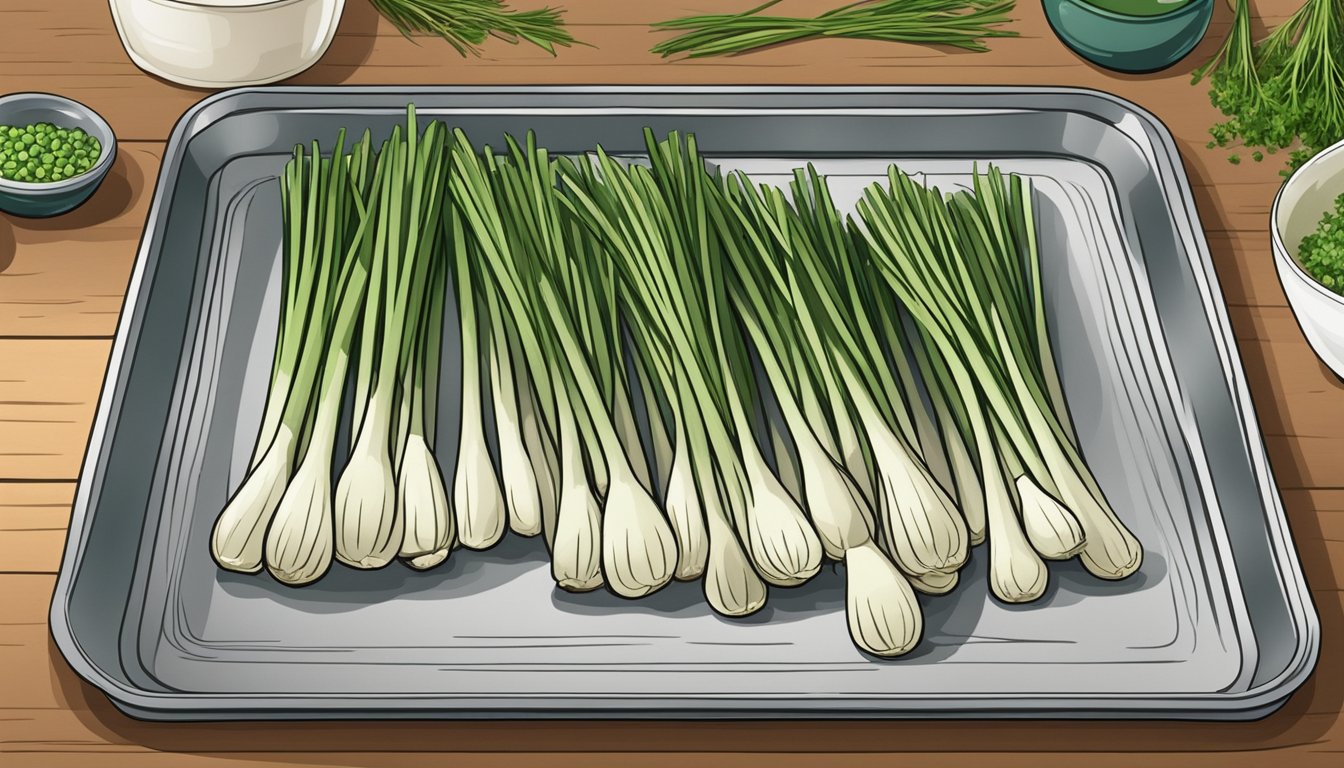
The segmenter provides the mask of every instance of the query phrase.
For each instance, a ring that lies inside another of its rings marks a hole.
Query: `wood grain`
[[[0,573],[54,574],[58,571],[76,485],[66,482],[40,483],[0,482]]]
[[[1014,14],[1020,38],[994,41],[988,54],[967,54],[908,45],[826,41],[707,61],[660,61],[647,48],[668,35],[649,31],[648,22],[694,13],[750,7],[756,0],[574,0],[566,17],[576,35],[591,46],[563,50],[555,59],[528,47],[489,42],[481,58],[461,59],[439,41],[404,39],[363,0],[350,0],[335,41],[322,61],[292,84],[1013,84],[1086,86],[1115,93],[1153,111],[1171,131],[1185,165],[1294,538],[1322,622],[1324,645],[1317,673],[1280,712],[1248,724],[1141,722],[1073,723],[938,722],[436,723],[153,724],[127,718],[71,670],[53,646],[46,621],[77,477],[118,317],[167,137],[178,115],[208,93],[145,76],[126,59],[102,0],[3,0],[0,4],[0,93],[44,89],[84,101],[109,119],[121,140],[119,158],[96,198],[71,215],[39,222],[0,215],[0,767],[214,768],[218,766],[665,766],[963,766],[1179,766],[1339,765],[1344,742],[1344,386],[1310,353],[1284,300],[1270,257],[1267,215],[1280,182],[1277,162],[1229,164],[1226,152],[1206,149],[1207,129],[1219,117],[1188,73],[1217,49],[1231,21],[1229,9],[1219,1],[1210,33],[1193,56],[1167,73],[1118,76],[1083,63],[1054,39],[1035,0],[1020,0]],[[1255,0],[1257,33],[1287,17],[1301,0]],[[779,12],[807,12],[836,5],[837,0],[784,0]],[[538,7],[542,0],[515,0],[518,7]]]
[[[59,339],[0,339],[0,466],[0,480],[72,480],[76,478],[91,424],[111,343],[107,340]]]
[[[0,230],[7,230],[14,244],[9,259],[5,257],[5,235],[0,233],[0,337],[78,336],[110,338],[114,333],[160,165],[163,144],[157,143],[122,143],[110,173],[93,197],[76,211],[55,219],[25,219],[0,215]]]
[[[1215,115],[1205,100],[1189,87],[1189,71],[1215,51],[1231,19],[1230,11],[1220,5],[1208,37],[1188,60],[1167,72],[1151,76],[1118,76],[1083,63],[1056,41],[1037,2],[1020,2],[1013,15],[1018,38],[994,40],[990,53],[978,54],[880,42],[831,40],[809,43],[805,51],[790,45],[738,57],[663,61],[648,49],[671,34],[650,31],[648,23],[685,15],[750,7],[750,2],[628,2],[624,0],[586,0],[567,4],[566,22],[585,45],[563,50],[554,58],[532,47],[489,41],[481,58],[461,58],[440,41],[405,39],[363,0],[350,0],[332,46],[317,66],[287,82],[295,84],[557,84],[580,83],[643,84],[667,83],[878,84],[916,83],[1076,85],[1130,93],[1143,105],[1165,117],[1190,113],[1207,126]],[[163,140],[176,117],[207,92],[145,77],[129,60],[112,30],[109,10],[82,0],[7,0],[0,21],[0,92],[47,89],[53,86],[99,111],[125,140]],[[1269,0],[1255,4],[1264,19],[1275,23],[1296,8],[1295,0]],[[778,12],[802,14],[836,6],[834,0],[789,0]],[[535,7],[542,3],[520,0],[518,7]]]

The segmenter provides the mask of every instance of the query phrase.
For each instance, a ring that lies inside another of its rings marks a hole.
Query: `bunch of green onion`
[[[399,554],[418,568],[442,562],[454,544],[455,529],[433,447],[444,279],[444,244],[437,232],[445,180],[442,124],[432,123],[422,136],[411,108],[406,129],[398,127],[375,155],[368,133],[347,153],[340,138],[331,157],[324,157],[318,144],[296,150],[281,179],[284,224],[283,297],[271,382],[250,470],[216,522],[210,547],[221,567],[249,573],[266,567],[280,582],[299,586],[322,577],[334,558],[357,568],[380,568]],[[351,452],[333,490],[331,479],[350,363],[357,354]]]
[[[557,586],[576,593],[605,587],[628,599],[656,592],[675,580],[700,580],[711,609],[726,616],[747,616],[765,606],[770,590],[807,583],[829,560],[845,565],[848,621],[854,643],[875,656],[898,656],[914,648],[923,632],[918,596],[954,590],[972,545],[988,540],[991,593],[1008,603],[1036,600],[1048,584],[1045,561],[1077,557],[1097,577],[1119,579],[1139,568],[1143,551],[1110,507],[1081,454],[1049,344],[1030,189],[1018,177],[976,172],[972,189],[945,196],[892,169],[886,182],[867,189],[853,217],[838,211],[823,175],[803,167],[785,190],[715,170],[701,155],[694,136],[645,134],[647,155],[638,161],[606,153],[554,158],[530,136],[493,151],[434,120],[421,129],[412,110],[375,155],[368,135],[348,151],[297,150],[282,179],[285,224],[284,297],[271,387],[250,471],[216,523],[212,553],[225,569],[270,572],[284,584],[311,583],[336,560],[355,568],[378,568],[398,558],[414,569],[434,567],[456,547],[489,549],[507,533],[544,538]],[[434,452],[444,316],[451,303],[461,329],[460,430],[450,486]],[[354,401],[349,456],[334,456],[346,396]],[[333,491],[334,460],[345,462]]]

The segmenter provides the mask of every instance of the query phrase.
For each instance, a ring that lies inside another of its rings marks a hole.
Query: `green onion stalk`
[[[798,215],[794,220],[803,246],[797,251],[803,272],[794,279],[795,288],[811,285],[813,304],[824,311],[806,316],[815,320],[814,335],[827,339],[837,374],[853,395],[860,422],[872,450],[874,471],[881,492],[878,501],[883,539],[895,561],[915,577],[927,576],[941,585],[965,563],[970,535],[963,517],[944,487],[934,477],[922,452],[916,411],[922,411],[922,402],[909,400],[899,375],[905,360],[883,346],[884,336],[866,280],[867,272],[833,202],[825,179],[810,167],[796,172],[791,188]],[[929,444],[930,455],[938,446]]]
[[[1030,362],[1035,395],[1056,421],[1055,437],[1076,454],[1078,448],[1050,348],[1041,293],[1039,259],[1030,189],[1016,175],[1006,180],[996,168],[974,176],[974,195],[963,191],[950,198],[954,221],[961,221],[959,238],[964,250],[977,254],[973,264],[979,268],[978,284],[992,286],[996,301],[991,316],[1005,318],[1013,333],[1013,345],[1003,347],[1008,360]],[[1019,450],[1003,450],[1004,467],[1018,494],[1019,512],[1028,540],[1044,559],[1067,559],[1085,547],[1085,533],[1076,517],[1057,500],[1061,493],[1051,477],[1031,478],[1024,468]],[[1079,474],[1093,497],[1104,498],[1085,467]]]
[[[712,188],[721,182],[711,177],[698,152],[694,136],[672,133],[664,142],[656,142],[651,132],[646,130],[646,142],[652,162],[651,176],[672,216],[667,223],[681,232],[682,247],[668,251],[681,259],[675,266],[682,276],[680,295],[690,307],[693,295],[702,302],[709,336],[700,338],[713,342],[712,349],[722,373],[721,391],[742,460],[749,500],[754,506],[745,517],[747,528],[738,532],[748,541],[748,551],[762,576],[774,585],[787,586],[807,580],[818,571],[823,550],[800,505],[779,480],[756,439],[754,418],[759,411],[756,375],[736,329],[730,326],[732,305],[728,297],[725,264],[721,255],[724,247],[713,223],[717,198]],[[769,557],[766,552],[780,552],[780,544],[789,546],[786,557]],[[700,281],[686,280],[686,276],[698,276]]]
[[[690,377],[678,369],[679,362],[669,352],[667,334],[649,314],[652,310],[628,297],[623,302],[632,316],[638,313],[651,319],[631,323],[633,341],[647,365],[646,390],[651,403],[666,402],[671,426],[665,424],[672,454],[667,475],[664,509],[671,522],[680,549],[676,578],[689,581],[703,576],[706,600],[716,612],[728,616],[747,616],[766,605],[767,588],[745,551],[728,501],[736,491],[714,463],[714,453]]]
[[[442,243],[431,254],[435,261],[430,268],[423,309],[415,332],[412,352],[404,354],[399,411],[401,427],[398,431],[399,456],[393,458],[397,467],[397,513],[402,521],[402,541],[397,555],[410,566],[422,570],[438,565],[448,557],[456,541],[456,521],[434,450],[442,343],[442,328],[446,303],[448,265],[446,244]]]
[[[327,201],[329,216],[324,246],[340,260],[340,279],[334,283],[330,300],[319,311],[326,313],[325,336],[304,341],[326,352],[310,414],[309,438],[296,455],[297,468],[280,501],[266,539],[266,567],[278,581],[292,585],[308,584],[324,575],[331,565],[334,538],[331,475],[340,413],[355,329],[366,294],[372,251],[372,226],[378,215],[373,206],[374,196],[381,197],[381,168],[371,177],[371,140],[367,134],[347,159],[339,141],[333,163],[333,187]]]
[[[385,151],[393,154],[384,179],[386,216],[379,218],[374,241],[371,293],[380,297],[381,302],[366,301],[363,323],[363,351],[377,356],[372,380],[357,388],[368,395],[354,406],[362,414],[356,419],[351,455],[337,482],[335,514],[337,559],[356,568],[377,568],[386,565],[397,555],[403,542],[403,520],[397,512],[397,483],[393,441],[398,418],[398,391],[402,381],[402,356],[410,353],[415,325],[424,305],[435,248],[439,248],[439,224],[446,177],[444,154],[445,128],[440,121],[431,121],[421,136],[413,107],[409,108],[404,136],[399,125]]]
[[[738,537],[741,525],[735,515],[745,509],[744,504],[733,505],[732,498],[741,499],[737,477],[724,470],[737,451],[720,424],[716,430],[706,420],[719,421],[721,410],[710,390],[717,390],[717,367],[701,364],[706,355],[697,334],[694,344],[680,330],[699,306],[694,289],[687,293],[690,304],[676,299],[682,290],[676,279],[695,285],[706,276],[690,271],[675,272],[668,248],[681,246],[677,230],[650,209],[652,181],[646,168],[627,169],[601,152],[595,165],[567,166],[564,181],[575,212],[603,242],[606,253],[626,287],[620,294],[634,345],[645,364],[650,387],[645,402],[668,405],[673,454],[664,506],[678,538],[694,549],[692,556],[683,551],[678,571],[684,579],[703,573],[706,599],[715,611],[731,617],[754,613],[766,603],[767,589]],[[658,239],[641,243],[621,235],[623,196],[640,201],[630,223]],[[643,186],[636,192],[631,177],[635,173]]]
[[[555,508],[551,528],[552,576],[560,588],[573,592],[591,591],[606,583],[602,570],[602,497],[606,494],[608,481],[600,444],[596,441],[587,421],[576,414],[575,403],[581,402],[564,368],[571,364],[561,352],[538,358],[528,350],[557,348],[558,343],[537,294],[527,294],[537,302],[531,308],[517,304],[519,293],[503,290],[535,285],[546,279],[554,290],[549,296],[558,303],[552,307],[574,321],[564,278],[568,273],[570,243],[557,235],[553,207],[544,207],[553,199],[554,188],[546,182],[533,189],[508,167],[508,161],[487,150],[477,201],[485,217],[474,218],[479,238],[488,238],[486,251],[511,279],[506,285],[488,268],[490,291],[514,306],[520,364],[531,369],[531,383],[539,409],[538,429],[542,449],[530,451],[556,471]],[[527,217],[499,219],[498,211],[517,210],[520,204]],[[460,138],[456,150],[469,153],[470,147]],[[510,144],[515,158],[522,151]],[[591,371],[591,362],[585,358],[582,363]]]
[[[595,298],[586,304],[605,308],[592,325],[603,333],[587,332],[589,340],[611,339],[610,351],[597,353],[596,360],[612,360],[603,378],[614,384],[611,399],[623,440],[650,491],[660,499],[677,544],[678,559],[673,578],[687,582],[703,577],[709,556],[708,536],[703,505],[691,465],[692,450],[685,420],[679,412],[681,402],[673,396],[665,366],[666,358],[661,348],[649,349],[647,327],[632,319],[625,323],[620,320],[622,309],[628,318],[635,318],[639,305],[629,294],[605,248],[572,206],[569,218],[570,242],[586,246],[583,262],[596,272],[590,282],[604,288],[600,301]],[[628,369],[632,367],[643,394],[648,418],[652,452],[651,466],[647,466],[633,417]],[[568,184],[579,184],[591,200],[608,200],[592,164],[581,171],[571,160],[561,159],[560,168]],[[624,332],[638,352],[626,366]],[[668,407],[671,421],[664,419],[663,406]],[[755,590],[738,590],[744,597]],[[757,605],[748,597],[744,604]]]
[[[789,290],[791,263],[798,253],[800,232],[791,226],[792,210],[774,188],[756,188],[739,175],[730,178],[727,214],[721,224],[727,237],[736,239],[736,247],[728,249],[737,274],[732,282],[738,321],[755,348],[796,452],[801,499],[828,555],[846,564],[846,613],[852,638],[862,649],[880,656],[896,656],[912,650],[922,633],[922,616],[911,583],[879,544],[872,505],[838,458],[839,444],[825,415],[845,410],[841,392],[818,381],[834,365],[825,348],[810,340],[803,326],[813,321],[803,316],[823,312],[815,303],[804,303],[801,292]],[[814,405],[814,414],[804,413],[803,400]],[[833,405],[825,411],[820,407],[823,398]],[[789,366],[790,349],[799,365]],[[853,430],[848,421],[839,428]]]
[[[603,585],[600,563],[601,505],[587,478],[583,445],[571,405],[557,403],[553,381],[561,381],[561,361],[539,353],[541,330],[534,329],[530,311],[519,304],[525,287],[536,283],[540,263],[517,247],[518,230],[505,224],[495,199],[494,158],[491,154],[488,167],[480,162],[464,136],[458,134],[451,148],[455,186],[464,197],[444,210],[455,240],[463,245],[458,259],[459,285],[471,286],[472,295],[500,294],[499,300],[513,308],[515,343],[511,344],[514,370],[529,372],[525,378],[532,410],[524,434],[539,482],[551,477],[554,502],[543,510],[543,529],[552,554],[552,574],[558,586],[569,591],[590,591]],[[495,505],[502,532],[504,502],[501,493]],[[488,262],[492,260],[505,277],[504,291]],[[472,173],[459,179],[459,163]],[[484,437],[479,438],[484,456]]]
[[[472,549],[487,549],[499,542],[507,526],[507,511],[504,491],[487,445],[481,363],[484,332],[482,326],[488,324],[488,305],[483,306],[485,286],[475,240],[456,212],[456,201],[444,205],[442,216],[453,256],[453,281],[459,318],[461,361],[460,396],[460,425],[456,466],[453,485],[452,500],[459,540],[463,546]]]
[[[314,205],[305,206],[305,201],[311,199],[304,186],[308,179],[301,148],[296,148],[294,159],[286,165],[280,184],[282,223],[284,231],[282,267],[282,296],[270,387],[250,466],[254,468],[264,455],[275,436],[287,401],[301,347],[303,330],[309,318],[307,301],[312,295],[315,272],[304,265],[304,240],[311,242],[316,235],[318,207]]]
[[[854,275],[849,274],[852,248],[844,230],[827,219],[839,219],[821,178],[813,174],[811,179],[796,179],[793,188],[795,211],[781,190],[741,183],[736,188],[744,208],[754,211],[756,225],[774,236],[774,248],[785,254],[784,288],[802,331],[803,348],[813,351],[811,368],[826,401],[834,404],[835,439],[843,460],[856,454],[841,441],[858,439],[871,459],[862,459],[880,491],[874,500],[884,539],[896,563],[910,575],[954,573],[966,561],[968,537],[964,522],[947,493],[935,481],[913,447],[915,429],[898,384],[884,364],[886,357],[863,309]]]
[[[460,131],[454,148],[452,181],[462,214],[477,235],[488,270],[506,303],[528,314],[529,322],[519,333],[531,369],[550,371],[550,391],[539,400],[554,402],[562,470],[554,559],[572,546],[564,534],[567,510],[581,511],[591,520],[590,492],[593,485],[602,496],[600,537],[593,530],[572,545],[581,556],[600,546],[602,578],[619,595],[633,599],[664,587],[672,577],[677,557],[675,539],[656,502],[643,484],[624,447],[575,321],[553,266],[571,264],[563,239],[563,219],[556,189],[556,165],[530,134],[524,148],[509,138],[508,158],[498,158],[487,148],[484,158],[479,157]],[[578,489],[579,479],[566,449],[567,435],[576,435],[591,468],[592,480],[588,488]],[[531,280],[524,280],[517,259],[532,261]],[[567,496],[578,493],[581,505],[567,504]]]
[[[791,221],[793,214],[779,191],[764,187],[757,192],[746,179],[736,177],[733,197],[746,206],[737,208],[737,221],[747,224],[727,230],[765,234],[734,260],[742,277],[733,283],[738,292],[738,316],[753,341],[796,449],[804,504],[829,556],[844,563],[849,631],[856,644],[872,654],[890,656],[904,654],[918,643],[923,621],[912,586],[919,583],[900,571],[878,541],[879,528],[872,506],[839,459],[840,448],[830,422],[820,408],[821,401],[833,402],[831,415],[848,408],[834,389],[833,360],[810,343],[804,326],[817,321],[803,316],[825,311],[789,288],[791,263],[805,246]],[[798,360],[792,374],[784,361],[790,350],[805,350],[809,360]],[[800,402],[812,404],[813,415],[804,412]],[[846,420],[843,429],[853,429]]]
[[[980,479],[961,430],[956,423],[942,390],[922,372],[928,368],[918,363],[924,350],[918,339],[918,329],[907,325],[908,315],[874,269],[870,260],[863,257],[862,243],[853,243],[856,272],[862,276],[858,284],[863,287],[867,314],[877,323],[885,342],[887,353],[900,378],[901,386],[915,422],[916,437],[913,441],[933,476],[952,499],[961,513],[972,545],[978,545],[984,541],[986,523]]]
[[[630,288],[629,294],[646,303],[639,319],[656,324],[671,350],[676,350],[673,390],[682,401],[682,415],[704,422],[703,435],[687,434],[688,442],[703,436],[719,465],[719,495],[704,492],[709,485],[703,478],[699,484],[701,503],[721,504],[728,512],[756,571],[768,582],[783,586],[802,583],[820,568],[821,546],[805,515],[774,474],[752,432],[755,407],[749,381],[728,364],[721,342],[719,308],[723,302],[722,261],[706,203],[706,172],[691,136],[684,141],[674,134],[661,144],[645,131],[653,168],[621,164],[600,149],[597,158],[601,183],[594,187],[599,197],[580,196],[580,209],[603,239]],[[713,532],[710,528],[711,571],[707,571],[707,587],[713,579]],[[692,450],[692,463],[700,461],[705,452]],[[710,523],[719,515],[705,512]]]
[[[976,174],[975,194],[959,193],[945,200],[937,190],[928,190],[892,168],[886,187],[875,185],[866,190],[859,207],[863,226],[852,226],[887,283],[911,313],[943,368],[932,376],[951,395],[982,473],[991,556],[991,585],[1001,600],[1027,602],[1042,594],[1048,577],[1040,556],[1063,558],[1078,550],[1077,531],[1083,532],[1082,561],[1089,571],[1103,578],[1122,578],[1138,568],[1143,552],[1110,508],[1067,431],[1048,392],[1040,356],[1043,346],[1023,272],[1025,259],[1036,259],[1029,189],[1014,176],[1007,183],[995,168],[987,175]]]
[[[505,505],[510,530],[517,534],[530,537],[539,534],[542,528],[542,477],[529,454],[524,433],[522,414],[522,401],[519,395],[519,372],[515,372],[506,320],[495,292],[485,291],[483,296],[487,309],[486,358],[488,362],[491,398],[499,456],[499,476],[508,480],[504,485]]]
[[[733,271],[729,282],[736,321],[753,344],[780,411],[789,438],[776,448],[776,456],[796,453],[797,493],[811,518],[827,556],[842,561],[847,550],[872,540],[875,532],[874,514],[867,498],[839,460],[840,450],[831,421],[821,403],[830,393],[817,394],[820,388],[813,370],[818,364],[815,356],[805,360],[803,356],[815,351],[805,339],[799,318],[808,308],[795,306],[788,294],[788,262],[792,253],[788,236],[767,213],[764,196],[772,195],[772,190],[757,191],[750,182],[735,174],[728,178],[720,216],[715,220],[723,234]],[[764,205],[758,206],[747,201],[753,198]],[[838,409],[846,407],[837,400]]]
[[[926,359],[947,365],[945,371],[931,366],[929,379],[944,389],[958,422],[966,425],[967,442],[972,448],[977,470],[980,474],[985,503],[987,535],[990,547],[990,589],[999,599],[1012,603],[1026,602],[1039,598],[1048,584],[1048,572],[1042,559],[1029,544],[1017,518],[1017,500],[1002,468],[1001,445],[996,439],[991,415],[984,412],[974,376],[984,374],[971,363],[962,363],[954,345],[932,321],[931,316],[944,310],[951,313],[955,304],[940,305],[941,297],[920,304],[916,293],[897,279],[892,286],[919,324],[930,353]],[[888,208],[878,208],[865,199],[859,207],[865,226],[859,237],[871,237],[870,254],[875,263],[883,258],[881,248],[946,248],[947,244],[931,238],[895,246],[885,240],[892,239],[891,228],[886,226],[894,216],[932,217],[928,210],[940,202],[936,196],[914,194],[923,190],[892,186],[905,196],[892,195]],[[913,184],[904,176],[899,176],[901,184]],[[883,280],[893,281],[884,267]],[[968,357],[975,353],[975,348],[967,350]],[[1000,384],[999,395],[1006,397]]]
[[[553,548],[558,517],[559,489],[558,469],[559,459],[553,431],[545,424],[543,407],[539,401],[532,380],[536,374],[529,371],[524,353],[514,334],[510,346],[513,356],[513,370],[521,373],[516,376],[522,424],[522,434],[527,455],[532,462],[540,499],[542,533],[548,550]]]
[[[349,253],[352,242],[359,240],[352,220],[366,215],[362,198],[368,189],[351,190],[351,177],[359,187],[367,182],[368,150],[367,140],[348,159],[339,145],[334,160],[323,159],[315,142],[310,153],[298,146],[281,179],[285,231],[283,261],[285,293],[279,337],[267,405],[249,473],[217,519],[211,539],[211,555],[224,569],[254,573],[262,568],[267,544],[267,533],[309,439],[316,396],[323,370],[333,306],[341,293],[343,271],[356,261]],[[276,570],[283,576],[288,570],[282,563]]]

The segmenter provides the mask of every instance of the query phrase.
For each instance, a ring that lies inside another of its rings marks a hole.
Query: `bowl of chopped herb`
[[[103,181],[115,158],[116,144],[112,130],[105,120],[91,109],[70,99],[45,93],[19,93],[0,97],[0,211],[26,217],[47,217],[67,212],[85,202]]]
[[[1273,205],[1271,234],[1276,268],[1280,281],[1299,325],[1316,354],[1338,376],[1344,379],[1344,142],[1340,142],[1314,156],[1289,177],[1280,190]]]

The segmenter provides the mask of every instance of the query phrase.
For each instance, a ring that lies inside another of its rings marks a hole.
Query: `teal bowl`
[[[1214,0],[1197,0],[1165,13],[1154,15],[1124,15],[1089,4],[1086,0],[1042,0],[1047,19],[1057,35],[1069,48],[1084,58],[1102,67],[1126,73],[1144,73],[1157,71],[1170,67],[1189,54],[1204,37],[1214,10]]]
[[[0,212],[35,218],[55,216],[69,211],[84,203],[100,186],[113,164],[117,150],[115,136],[104,119],[87,106],[63,97],[42,93],[19,93],[0,97],[0,125],[24,125],[40,122],[48,122],[64,128],[79,128],[100,141],[103,153],[92,168],[84,173],[61,181],[45,183],[31,183],[0,178]]]

